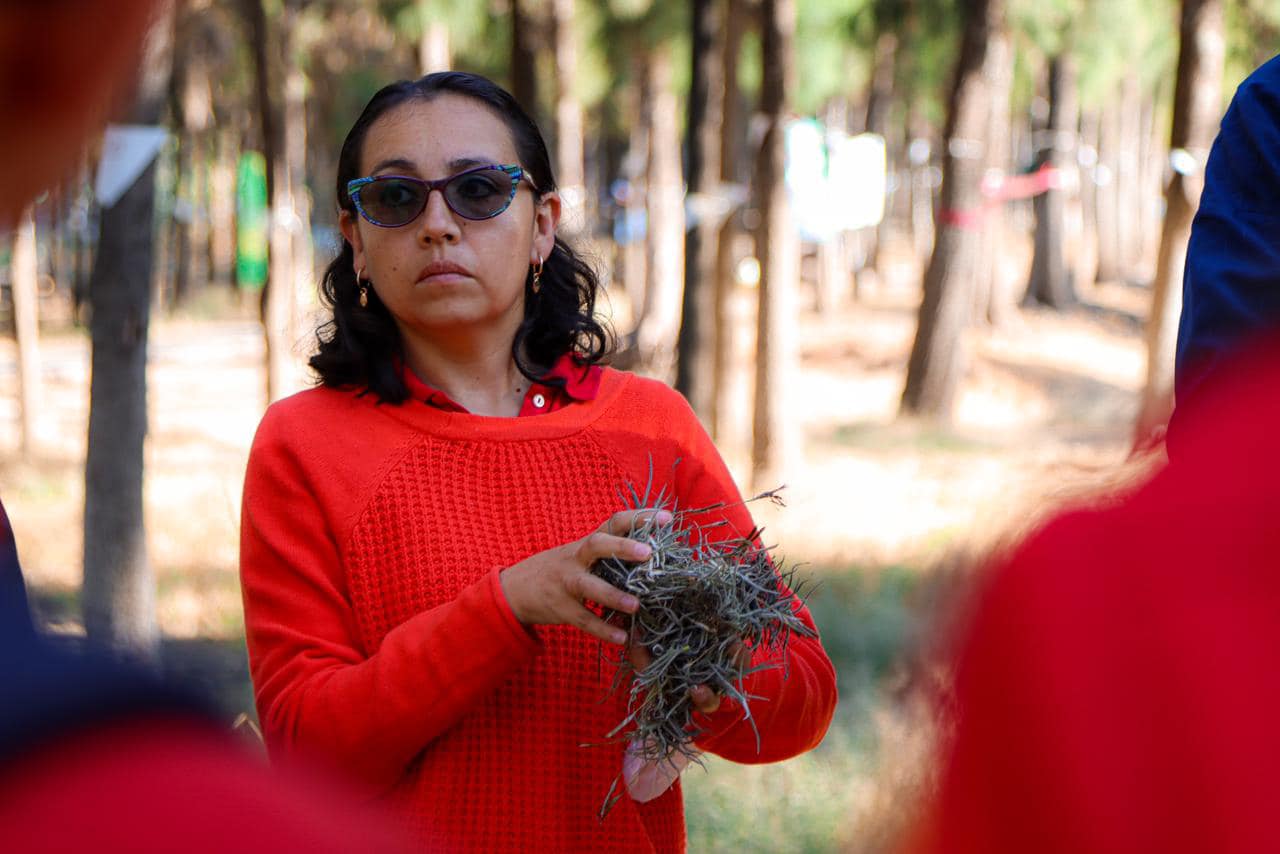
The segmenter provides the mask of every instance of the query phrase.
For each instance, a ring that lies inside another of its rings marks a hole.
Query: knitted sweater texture
[[[520,625],[502,593],[498,573],[528,556],[585,536],[621,508],[620,487],[653,479],[685,508],[740,500],[730,474],[683,398],[660,383],[606,369],[597,399],[533,418],[504,419],[441,411],[416,401],[393,407],[350,391],[314,388],[271,406],[261,425],[250,454],[243,507],[241,568],[250,662],[259,714],[269,751],[323,762],[392,804],[428,851],[681,851],[685,835],[680,783],[646,804],[623,797],[602,822],[598,809],[622,766],[624,745],[599,743],[625,715],[625,692],[609,694],[614,666],[600,661],[600,645],[575,627]],[[836,705],[834,671],[817,639],[792,638],[787,668],[759,671],[747,680],[761,743],[732,701],[700,722],[708,729],[699,747],[738,762],[785,760],[818,744]],[[731,531],[745,534],[753,527],[748,511],[740,506],[723,511]]]

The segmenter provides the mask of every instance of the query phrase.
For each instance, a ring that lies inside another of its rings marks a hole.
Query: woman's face
[[[559,214],[559,198],[552,192],[538,200],[527,181],[522,181],[507,210],[487,220],[467,220],[449,209],[440,191],[431,191],[424,211],[412,222],[392,229],[373,225],[358,215],[343,211],[339,227],[353,248],[355,271],[362,271],[395,320],[408,346],[421,339],[443,343],[445,338],[496,332],[509,344],[523,317],[525,279],[530,267],[550,255]],[[405,175],[434,181],[479,165],[520,164],[510,132],[501,119],[484,104],[463,96],[443,93],[428,101],[409,101],[386,112],[368,128],[361,155],[361,176]]]

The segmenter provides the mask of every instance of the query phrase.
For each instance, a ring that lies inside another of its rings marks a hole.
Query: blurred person
[[[616,512],[624,485],[649,482],[684,509],[726,503],[722,519],[736,536],[755,529],[725,465],[684,399],[661,383],[600,366],[610,338],[593,313],[598,286],[594,273],[556,233],[561,207],[542,134],[507,91],[476,75],[447,72],[389,85],[373,96],[340,150],[337,180],[343,247],[323,278],[322,299],[333,315],[319,330],[319,352],[310,360],[320,385],[270,406],[250,451],[243,505],[241,568],[251,669],[264,736],[273,755],[319,757],[395,808],[415,831],[434,833],[443,850],[680,851],[686,843],[680,782],[626,760],[623,743],[597,744],[626,717],[626,690],[612,694],[600,644],[624,645],[627,635],[583,602],[633,614],[639,602],[589,573],[598,558],[644,559],[650,548],[623,536],[644,512]],[[756,671],[745,681],[760,742],[740,706],[700,685],[693,693],[700,748],[743,763],[779,761],[814,747],[826,732],[835,704],[834,669],[817,639],[792,636],[787,668]],[[626,764],[626,793],[602,821],[600,806]],[[812,628],[808,610],[796,602],[798,616]]]
[[[410,850],[384,817],[360,807],[349,791],[318,774],[271,769],[217,720],[211,706],[194,692],[93,649],[42,638],[7,617],[0,625],[0,676],[6,685],[0,699],[0,850],[15,852],[210,852],[393,852]]]
[[[1212,151],[1188,257],[1179,358],[1179,401],[1169,433],[1171,462],[1133,490],[1111,495],[1053,519],[986,577],[958,653],[954,699],[947,718],[956,728],[946,752],[938,795],[909,850],[924,852],[1252,852],[1280,850],[1280,793],[1273,782],[1280,760],[1280,527],[1275,514],[1280,502],[1280,170],[1280,64],[1280,57],[1261,67],[1239,87]]]
[[[383,817],[364,813],[341,788],[292,772],[272,772],[220,724],[205,699],[150,672],[73,641],[47,639],[33,631],[12,530],[0,506],[0,714],[0,851],[205,852],[245,851],[298,852],[407,851]],[[136,70],[136,57],[154,7],[150,0],[48,0],[0,4],[0,231],[11,226],[34,195],[60,178],[117,99],[128,96],[122,79]]]
[[[6,3],[0,11],[0,237],[12,229],[31,200],[75,166],[90,133],[100,127],[115,102],[128,93],[123,79],[133,70],[155,0],[122,0],[112,3],[89,0],[51,0],[43,3]],[[0,504],[0,618],[6,626],[29,624],[29,611],[14,538],[8,518]]]
[[[984,586],[958,656],[953,725],[937,801],[912,850],[959,852],[1251,852],[1280,850],[1280,794],[1273,781],[1280,764],[1280,572],[1280,452],[1280,57],[1255,71],[1237,90],[1212,149],[1188,251],[1178,357],[1178,400],[1168,437],[1171,461],[1137,489],[1058,516],[992,571]]]
[[[26,589],[19,562],[15,539],[11,524],[2,503],[0,503],[0,623],[28,630],[31,626]]]
[[[43,2],[12,2],[0,5],[0,237],[10,232],[33,199],[76,167],[89,136],[104,124],[109,113],[130,94],[129,78],[136,70],[143,38],[157,7],[156,0],[47,0]],[[12,528],[0,504],[0,619],[8,627],[31,623]]]
[[[1206,164],[1204,188],[1189,240],[1183,287],[1183,305],[1178,337],[1175,384],[1176,405],[1169,428],[1170,455],[1178,455],[1179,429],[1185,414],[1198,405],[1199,392],[1236,349],[1280,323],[1280,184],[1280,57],[1276,57],[1252,73],[1238,88],[1225,115]]]
[[[1225,362],[1211,385],[1202,389],[1204,405],[1183,425],[1182,454],[1134,491],[1059,515],[995,568],[986,580],[959,650],[951,720],[956,730],[945,756],[937,798],[914,852],[1007,852],[1255,852],[1280,850],[1280,792],[1273,781],[1280,762],[1280,591],[1280,526],[1274,517],[1280,504],[1280,394],[1280,335]]]
[[[109,3],[96,0],[49,0],[43,3],[27,2],[0,4],[0,237],[10,232],[31,200],[74,168],[90,134],[100,128],[112,108],[129,94],[128,76],[135,71],[143,37],[155,9],[155,0],[121,0]],[[0,622],[7,630],[30,625],[30,615],[13,532],[5,509],[0,505]]]
[[[0,160],[0,232],[13,227],[26,204],[74,169],[89,135],[101,127],[111,110],[130,94],[129,76],[136,73],[140,46],[156,4],[153,0],[47,0],[37,1],[3,3],[0,9],[0,130],[4,155]]]

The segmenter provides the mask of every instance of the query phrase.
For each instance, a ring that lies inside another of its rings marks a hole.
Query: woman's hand
[[[708,715],[718,710],[721,703],[721,695],[708,685],[700,684],[692,687],[689,692],[691,702],[696,711]],[[631,665],[637,672],[642,670],[652,662],[652,656],[646,647],[634,643],[628,650],[628,655]],[[739,640],[734,646],[733,652],[738,668],[744,668],[751,662],[752,650]]]
[[[619,645],[626,644],[628,632],[603,620],[584,605],[584,600],[590,600],[608,609],[632,615],[640,607],[637,599],[591,574],[590,568],[598,559],[613,558],[635,562],[645,560],[651,552],[650,546],[625,537],[637,523],[651,517],[660,524],[670,521],[670,512],[648,509],[616,513],[596,531],[577,541],[535,554],[500,573],[501,586],[516,617],[524,625],[574,625],[596,638]]]

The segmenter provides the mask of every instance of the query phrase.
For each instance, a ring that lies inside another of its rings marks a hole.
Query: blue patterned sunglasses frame
[[[425,209],[432,191],[439,190],[450,210],[459,216],[472,221],[486,220],[498,216],[506,210],[515,196],[521,180],[527,181],[536,194],[536,187],[520,165],[489,164],[470,168],[442,179],[430,180],[404,175],[378,175],[354,179],[347,183],[347,192],[358,213],[368,222],[378,227],[393,228],[408,225],[418,218]],[[369,187],[392,182],[411,185],[422,190],[420,199],[408,199],[404,211],[394,221],[384,216],[380,219],[368,209],[377,205],[366,205],[362,199],[362,191]],[[501,201],[494,203],[491,196],[483,207],[467,206],[467,197],[458,195],[463,180],[485,172],[501,172],[510,178],[510,188],[504,199],[497,193]]]

